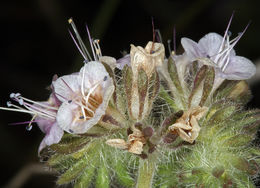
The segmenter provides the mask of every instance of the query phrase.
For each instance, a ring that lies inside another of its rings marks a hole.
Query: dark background
[[[38,101],[46,100],[50,92],[45,88],[50,84],[53,74],[63,75],[78,71],[82,64],[82,59],[68,33],[69,26],[66,20],[72,16],[83,38],[86,39],[85,23],[89,26],[92,37],[101,39],[102,54],[120,58],[123,50],[129,51],[130,43],[143,46],[152,38],[151,15],[154,19],[155,28],[159,28],[165,42],[172,37],[172,31],[175,24],[177,33],[176,37],[177,47],[180,46],[180,38],[185,36],[197,41],[205,34],[213,31],[218,33],[223,34],[233,10],[235,14],[231,27],[234,37],[252,20],[249,29],[235,48],[238,55],[247,57],[256,63],[259,57],[260,31],[260,0],[172,0],[128,0],[123,1],[117,0],[103,0],[88,1],[79,0],[75,1],[61,0],[32,0],[22,1],[16,0],[5,1],[1,0],[0,5],[1,34],[0,39],[1,52],[0,57],[0,82],[1,92],[0,105],[5,106],[11,92],[19,92],[31,99]],[[31,116],[12,112],[0,111],[0,115],[1,175],[0,187],[7,184],[24,167],[38,162],[37,151],[43,135],[36,125],[30,132],[25,130],[25,125],[9,125],[10,123],[28,121]],[[37,175],[43,172],[38,172],[29,179],[23,187],[55,187],[55,178],[50,175]],[[254,82],[251,86],[254,96],[250,104],[252,108],[260,107],[260,102],[258,86],[260,82]],[[180,53],[182,48],[177,48]]]

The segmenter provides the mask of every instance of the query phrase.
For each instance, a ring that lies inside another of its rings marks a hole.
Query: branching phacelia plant
[[[258,176],[260,161],[260,151],[258,147],[253,145],[260,118],[260,110],[246,110],[244,106],[250,98],[250,92],[247,84],[244,80],[252,77],[255,73],[255,65],[249,60],[235,54],[234,47],[242,36],[245,30],[235,38],[231,40],[229,31],[230,21],[223,37],[215,33],[210,33],[206,35],[197,43],[187,38],[182,38],[181,42],[185,53],[178,55],[172,50],[169,57],[165,58],[165,49],[162,43],[153,41],[148,43],[145,47],[131,45],[130,53],[118,60],[112,57],[103,56],[100,49],[98,40],[93,40],[88,32],[93,58],[88,52],[71,18],[69,21],[75,34],[70,33],[84,60],[84,65],[78,72],[60,77],[55,76],[51,85],[52,91],[47,102],[36,102],[23,97],[18,92],[9,95],[13,102],[7,102],[8,108],[1,107],[2,110],[9,110],[28,113],[32,115],[32,120],[28,122],[28,129],[36,122],[40,129],[46,134],[39,148],[39,155],[43,161],[59,174],[57,184],[61,185],[72,183],[74,187],[136,187],[140,188],[161,187],[254,187],[254,178]]]

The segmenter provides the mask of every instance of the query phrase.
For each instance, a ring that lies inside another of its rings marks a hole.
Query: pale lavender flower
[[[220,82],[215,84],[219,85],[224,79],[231,80],[243,80],[248,79],[254,75],[256,71],[255,65],[248,59],[241,56],[237,56],[233,48],[237,43],[240,39],[246,30],[248,25],[241,34],[240,32],[237,37],[231,40],[229,39],[230,35],[229,28],[232,18],[232,16],[227,28],[223,37],[216,33],[210,33],[201,38],[198,43],[195,42],[190,39],[186,38],[181,38],[181,43],[187,55],[191,61],[200,60],[207,58],[211,60],[212,64],[215,68],[216,75],[215,82]]]
[[[55,93],[60,101],[62,101],[62,104],[59,109],[57,115],[57,122],[60,127],[64,130],[70,133],[74,133],[78,134],[85,133],[98,122],[105,113],[110,99],[114,91],[114,87],[112,78],[110,77],[105,68],[100,62],[96,61],[90,61],[83,66],[78,74],[67,75],[59,78],[53,83],[54,87]]]

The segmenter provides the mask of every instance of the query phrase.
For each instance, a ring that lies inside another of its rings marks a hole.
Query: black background
[[[176,39],[178,49],[181,53],[180,38],[185,36],[197,41],[206,33],[213,32],[223,34],[233,10],[235,14],[231,28],[234,37],[252,20],[249,29],[235,48],[238,55],[249,57],[254,63],[259,59],[260,29],[260,1],[256,0],[178,0],[174,1],[166,0],[134,0],[128,1],[112,0],[78,1],[60,0],[15,0],[5,1],[1,0],[0,5],[0,25],[1,29],[0,44],[1,49],[0,60],[0,96],[0,105],[5,106],[11,92],[19,92],[31,99],[38,101],[46,100],[50,92],[45,88],[50,84],[53,74],[63,75],[78,71],[82,64],[82,59],[68,33],[69,26],[66,20],[72,16],[83,38],[86,38],[85,23],[89,26],[92,37],[101,39],[102,54],[120,58],[123,50],[129,51],[130,43],[143,46],[152,38],[151,15],[154,19],[155,27],[160,30],[165,42],[171,38],[174,24],[177,32]],[[30,116],[12,112],[0,111],[0,136],[1,178],[0,185],[6,185],[16,173],[26,165],[38,162],[37,149],[44,135],[36,125],[30,132],[26,131],[24,125],[9,125],[10,123],[26,121],[30,120]],[[35,174],[23,187],[55,187],[55,177]],[[260,102],[258,86],[260,81],[251,86],[254,97],[250,103],[251,108],[260,107]]]

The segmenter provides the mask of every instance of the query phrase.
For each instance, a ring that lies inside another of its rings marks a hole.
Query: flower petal
[[[106,145],[107,144],[110,146],[121,149],[127,149],[128,148],[128,144],[122,139],[110,139],[106,141]]]
[[[230,80],[243,80],[251,78],[256,72],[256,68],[254,64],[248,59],[244,57],[239,56],[235,56],[231,58],[229,63],[226,68],[224,72],[220,74],[221,77]]]
[[[60,143],[59,142],[61,139],[64,133],[62,129],[56,124],[58,123],[55,123],[50,127],[49,132],[47,132],[39,147],[38,152],[39,154],[40,152],[44,147],[49,146],[56,143]]]
[[[53,83],[55,93],[58,99],[63,102],[66,101],[70,100],[74,97],[75,93],[76,92],[80,90],[80,84],[78,81],[78,75],[76,74],[72,74],[70,75],[66,75],[59,78],[55,81]]]
[[[128,54],[123,57],[119,59],[118,59],[116,63],[117,63],[116,66],[118,69],[123,70],[124,66],[126,65],[130,67],[131,65],[131,61],[130,54]]]
[[[201,51],[201,50],[198,45],[197,43],[192,40],[188,38],[182,38],[181,41],[181,43],[187,55],[191,61],[193,61],[200,57],[205,57],[205,52]]]
[[[109,75],[104,66],[100,62],[96,61],[90,61],[83,66],[80,71],[80,77],[79,75],[78,80],[81,84],[83,77],[84,79],[84,88],[88,90],[89,89],[93,87],[93,86],[99,82],[103,82],[101,81],[108,77],[109,77]]]
[[[198,45],[199,49],[204,52],[205,52],[204,57],[207,57],[207,55],[211,56],[215,56],[219,51],[221,44],[223,40],[223,37],[220,35],[216,33],[210,33],[208,34],[207,34],[202,38],[199,40]]]

